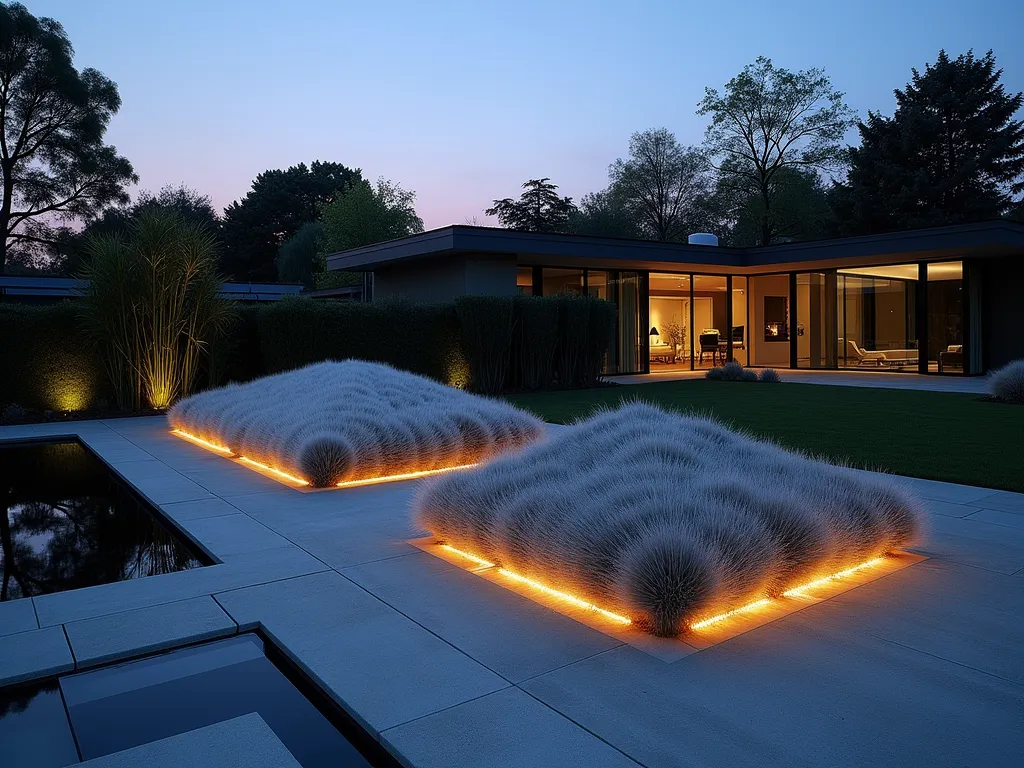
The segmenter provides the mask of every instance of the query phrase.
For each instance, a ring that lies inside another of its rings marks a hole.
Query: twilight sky
[[[218,209],[244,195],[258,172],[321,158],[361,168],[366,178],[387,177],[417,192],[417,208],[428,229],[478,217],[494,198],[514,196],[526,178],[548,176],[575,199],[606,186],[608,164],[626,153],[631,132],[665,125],[684,143],[700,143],[705,123],[694,111],[706,85],[719,87],[761,53],[790,70],[822,66],[861,117],[870,109],[892,114],[894,90],[945,47],[949,54],[994,49],[1008,89],[1024,91],[1024,5],[1018,0],[788,0],[691,3],[680,0],[474,0],[174,0],[22,0],[34,15],[57,18],[65,27],[76,49],[76,65],[95,67],[117,82],[124,103],[106,135],[134,164],[144,190],[182,182],[211,196]]]

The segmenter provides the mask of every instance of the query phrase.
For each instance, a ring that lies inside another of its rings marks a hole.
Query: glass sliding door
[[[731,331],[729,323],[727,280],[726,276],[693,275],[693,331],[695,364],[695,368],[709,368],[725,363]]]
[[[904,264],[891,266],[848,269],[839,271],[836,285],[838,366],[842,368],[868,368],[874,370],[917,371],[919,361],[919,347],[916,315],[918,283],[918,264]]]
[[[959,261],[954,262],[932,263],[927,264],[927,296],[926,303],[928,323],[927,341],[928,351],[928,371],[945,374],[965,374],[964,339],[964,315],[963,264]]]
[[[645,336],[647,331],[648,313],[642,299],[646,297],[646,274],[634,271],[609,272],[608,292],[617,306],[617,328],[614,367],[609,363],[609,372],[618,373],[643,373],[647,369],[645,356],[648,345]]]
[[[584,269],[549,268],[545,267],[542,272],[542,296],[552,296],[561,293],[567,293],[582,294],[584,289]]]
[[[786,274],[753,276],[748,279],[749,291],[750,333],[748,337],[750,365],[758,367],[790,368],[790,277]]]
[[[691,366],[692,334],[691,323],[691,278],[689,274],[651,273],[649,277],[649,340],[648,357],[651,372],[678,370],[689,370]]]
[[[745,366],[749,364],[749,334],[747,277],[735,276],[732,279],[732,288],[731,295],[732,301],[731,324],[732,358]]]
[[[796,329],[797,367],[810,369],[831,368],[835,366],[835,349],[837,337],[834,322],[836,307],[836,291],[834,283],[835,273],[814,272],[796,274],[797,325]]]

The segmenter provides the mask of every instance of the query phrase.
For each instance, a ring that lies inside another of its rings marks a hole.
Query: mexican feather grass
[[[538,419],[505,403],[469,394],[420,376],[377,363],[351,360],[340,362],[322,362],[291,371],[196,394],[177,403],[168,414],[173,427],[230,448],[235,453],[307,480],[315,487],[327,487],[346,482],[474,464],[508,450],[519,448],[541,435],[543,425]]]
[[[895,481],[820,462],[738,433],[708,419],[666,412],[647,404],[637,403],[602,412],[521,451],[465,473],[437,477],[422,485],[413,504],[416,522],[443,542],[626,617],[642,628],[660,636],[674,636],[705,619],[872,559],[912,542],[919,533],[922,511],[919,502]]]

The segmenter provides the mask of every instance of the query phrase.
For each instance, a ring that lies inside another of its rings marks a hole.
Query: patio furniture
[[[963,345],[949,345],[946,350],[940,352],[938,362],[938,372],[943,373],[945,368],[951,366],[957,367],[963,370]]]
[[[858,346],[855,340],[851,339],[846,339],[847,343],[849,355],[857,361],[858,366],[862,365],[866,362],[871,362],[877,366],[883,365],[887,360],[886,353],[879,351],[868,351]]]
[[[668,344],[652,344],[650,346],[650,353],[649,358],[651,362],[661,362],[669,364],[675,362],[675,346]]]
[[[711,354],[713,366],[717,362],[719,351],[719,335],[717,331],[712,333],[703,333],[699,335],[700,355],[700,363],[703,363],[703,357],[706,352]]]

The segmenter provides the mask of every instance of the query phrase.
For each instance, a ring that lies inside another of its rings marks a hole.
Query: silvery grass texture
[[[990,396],[1009,403],[1024,404],[1024,360],[1016,360],[990,374],[987,383]]]
[[[240,384],[232,384],[183,399],[168,412],[171,426],[228,447],[234,452],[309,481],[315,487],[329,487],[341,482],[472,464],[526,444],[542,434],[543,424],[538,419],[505,403],[460,391],[432,380],[382,364],[351,360],[340,362],[324,362]]]
[[[861,563],[914,541],[923,516],[921,504],[896,481],[824,463],[739,433],[709,419],[666,412],[648,404],[634,403],[600,413],[521,451],[462,474],[440,476],[422,485],[413,503],[416,522],[444,542],[627,617],[644,630],[672,637],[699,621]]]

